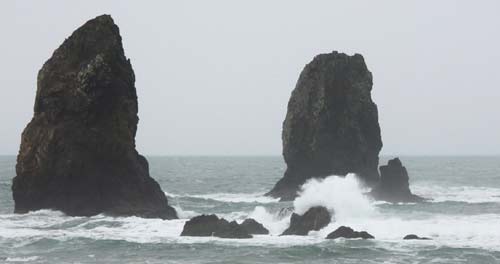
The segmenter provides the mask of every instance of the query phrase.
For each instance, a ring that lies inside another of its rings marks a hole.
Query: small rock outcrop
[[[311,207],[307,212],[302,215],[299,215],[295,213],[291,215],[289,228],[284,231],[281,235],[295,235],[306,236],[311,230],[317,231],[325,227],[329,224],[331,220],[331,216],[328,210],[324,207]]]
[[[332,239],[343,238],[352,239],[356,238],[369,239],[374,239],[374,237],[370,234],[365,231],[357,232],[359,231],[354,231],[351,227],[342,226],[326,236],[326,239]]]
[[[391,202],[420,202],[426,200],[419,196],[412,194],[409,185],[409,177],[406,168],[402,164],[399,158],[396,158],[389,161],[387,165],[380,166],[380,172],[381,176],[378,185],[375,186],[371,192],[372,197],[377,200],[381,200]]]
[[[138,105],[135,84],[135,76],[129,59],[125,56],[118,27],[109,15],[102,15],[87,22],[62,43],[38,73],[37,88],[33,117],[23,132],[12,188],[16,213],[25,213],[29,211],[43,209],[55,209],[74,216],[89,216],[103,213],[118,216],[134,216],[169,219],[177,218],[175,210],[168,205],[167,198],[157,182],[149,176],[148,161],[135,150],[135,138],[138,121]]]
[[[213,236],[223,238],[237,238],[241,239],[246,238],[252,238],[252,236],[242,227],[235,221],[229,222],[223,218],[219,219],[216,215],[205,215],[197,216],[191,219],[185,223],[181,236]]]
[[[269,234],[269,230],[265,228],[262,224],[251,218],[245,220],[239,225],[250,234]]]
[[[300,186],[307,180],[311,178],[322,178],[332,175],[345,175],[349,173],[355,173],[363,180],[370,185],[377,183],[379,176],[377,168],[379,159],[378,155],[382,146],[377,107],[371,98],[372,82],[372,75],[366,65],[363,57],[359,53],[351,56],[341,53],[333,52],[329,54],[321,54],[317,56],[304,68],[288,103],[288,109],[282,132],[283,154],[287,167],[284,177],[280,179],[268,195],[286,200],[293,200],[296,196]]]
[[[414,234],[410,234],[408,235],[407,235],[402,239],[407,240],[431,240],[431,238],[425,237],[420,237]]]

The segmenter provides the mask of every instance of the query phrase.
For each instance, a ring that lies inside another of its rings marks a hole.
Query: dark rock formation
[[[223,238],[253,238],[244,228],[239,225],[234,221],[230,222],[224,219],[220,219],[215,215],[200,215],[202,216],[197,216],[191,219],[185,223],[181,236],[213,236]]]
[[[125,57],[119,30],[109,15],[103,15],[89,21],[73,33],[53,54],[39,72],[33,118],[24,130],[16,167],[17,176],[13,180],[12,189],[16,213],[25,213],[29,211],[41,209],[58,209],[69,215],[88,216],[104,213],[112,215],[123,216],[159,217],[165,219],[177,218],[175,210],[168,205],[167,198],[157,182],[149,176],[148,161],[135,150],[135,138],[138,120],[138,107],[134,73],[129,60]]]
[[[408,235],[407,235],[402,239],[407,240],[431,240],[430,238],[426,237],[420,237],[414,234],[410,234]]]
[[[317,231],[325,227],[330,223],[331,219],[331,215],[325,207],[312,207],[304,214],[302,216],[295,213],[291,215],[289,228],[284,231],[281,235],[297,235],[306,236],[312,230]]]
[[[221,225],[219,229],[218,230],[214,232],[214,236],[222,238],[241,238],[239,239],[246,238],[252,238],[252,235],[251,235],[235,221],[233,221],[226,224]],[[226,220],[222,219],[220,220],[223,222],[227,222]]]
[[[424,198],[418,196],[411,193],[409,186],[409,177],[406,168],[402,164],[398,157],[389,161],[388,164],[380,167],[380,175],[381,173],[380,182],[373,189],[371,193],[372,197],[377,200],[381,200],[391,202],[419,202],[424,201]]]
[[[239,225],[250,234],[269,234],[269,232],[262,224],[251,218],[245,220]]]
[[[372,74],[367,68],[362,55],[356,54],[352,56],[336,52],[318,55],[304,68],[288,103],[288,110],[282,131],[283,153],[287,168],[284,176],[267,195],[279,197],[283,200],[293,200],[296,196],[299,187],[308,179],[316,177],[322,178],[331,175],[345,175],[349,173],[357,173],[367,184],[373,184],[378,181],[378,155],[382,146],[377,107],[371,98],[372,82]]]
[[[351,239],[355,238],[370,239],[374,239],[374,237],[370,234],[365,231],[357,232],[359,231],[354,231],[351,227],[341,226],[326,237],[326,239],[330,239],[345,238]]]

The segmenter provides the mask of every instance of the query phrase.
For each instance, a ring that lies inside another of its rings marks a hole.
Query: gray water
[[[15,163],[15,156],[0,156],[0,262],[59,263],[500,263],[500,157],[401,157],[410,174],[412,192],[435,200],[420,204],[391,204],[370,201],[362,195],[365,190],[357,189],[352,179],[338,179],[331,187],[325,182],[315,184],[329,191],[325,197],[321,192],[302,196],[302,201],[313,203],[319,201],[334,208],[338,214],[334,222],[319,232],[311,232],[307,237],[289,236],[277,236],[286,228],[288,219],[277,213],[280,208],[294,206],[292,202],[280,202],[263,196],[283,174],[285,166],[281,157],[148,157],[151,173],[169,197],[169,202],[177,208],[181,219],[168,221],[130,217],[115,218],[102,215],[91,217],[68,217],[59,212],[44,210],[23,215],[12,214],[13,202],[10,189]],[[179,237],[183,224],[188,218],[203,213],[215,213],[228,219],[241,221],[247,217],[254,217],[272,231],[270,235],[260,235],[250,239],[233,240],[208,237]],[[342,224],[371,233],[377,238],[373,240],[324,240],[325,236]],[[411,233],[431,237],[430,241],[404,241],[401,237]],[[381,162],[385,163],[388,157],[384,157]]]

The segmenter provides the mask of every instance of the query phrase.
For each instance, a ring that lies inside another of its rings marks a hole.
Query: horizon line
[[[151,154],[139,153],[140,155],[148,157],[284,157],[280,154],[220,154],[202,154],[204,153],[196,154]],[[383,153],[378,155],[381,157],[500,157],[500,154],[480,154],[476,153],[466,154],[449,154],[443,153],[427,154],[423,154],[419,153],[415,154],[408,153],[404,154]],[[10,154],[0,153],[0,156],[16,156],[19,154]]]

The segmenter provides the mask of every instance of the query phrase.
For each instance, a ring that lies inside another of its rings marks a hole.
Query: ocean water
[[[59,212],[44,210],[23,215],[13,214],[13,202],[10,189],[15,163],[15,156],[1,156],[0,161],[0,263],[26,262],[31,263],[476,263],[500,263],[500,157],[400,157],[410,173],[412,191],[433,200],[419,204],[395,204],[375,202],[366,198],[354,175],[343,178],[330,177],[323,181],[310,181],[306,185],[301,196],[294,202],[282,202],[263,196],[283,174],[285,167],[281,157],[148,157],[152,176],[157,180],[169,197],[169,202],[177,209],[181,219],[168,221],[130,217],[115,218],[102,215],[91,217],[69,217]],[[215,213],[227,219],[241,221],[250,216],[261,222],[271,231],[271,235],[258,235],[251,239],[223,239],[211,237],[179,237],[186,219],[202,213]],[[296,212],[302,212],[312,205],[323,205],[335,212],[334,222],[321,230],[304,237],[279,235],[288,225],[289,214],[278,213],[282,207],[293,207]],[[347,225],[357,230],[365,230],[375,236],[375,240],[324,240],[325,236],[341,225]],[[433,238],[426,241],[406,241],[401,238],[408,234],[415,234]],[[380,163],[385,163],[388,157],[383,157]]]

